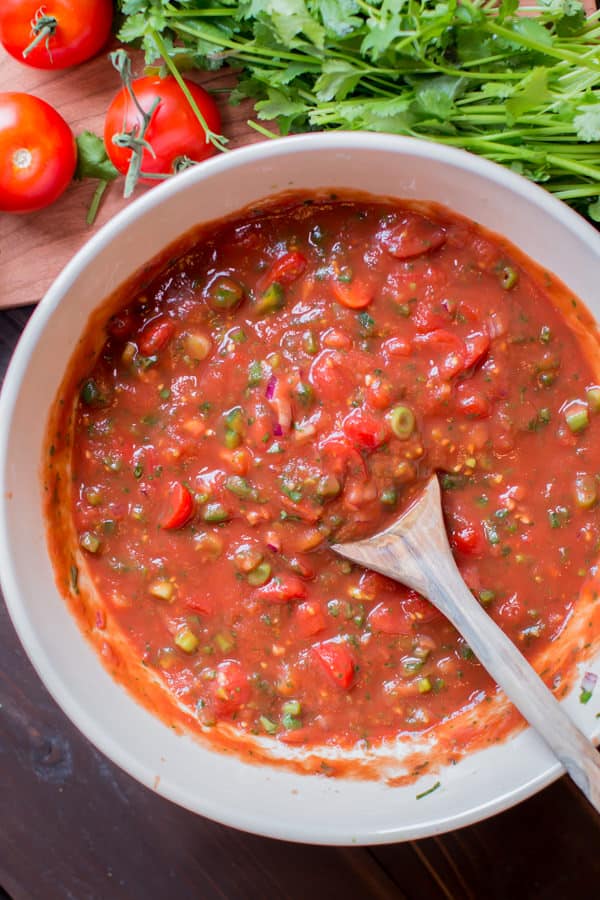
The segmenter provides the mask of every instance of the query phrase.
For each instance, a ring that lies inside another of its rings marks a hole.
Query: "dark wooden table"
[[[71,724],[49,696],[21,649],[4,606],[0,605],[0,899],[4,891],[13,900],[231,900],[297,900],[384,898],[415,900],[568,900],[600,895],[600,820],[565,778],[522,805],[485,822],[438,838],[374,848],[326,848],[291,844],[248,835],[213,823],[177,807],[141,786],[106,760]],[[11,353],[32,310],[26,308],[0,313],[0,378],[4,375]]]

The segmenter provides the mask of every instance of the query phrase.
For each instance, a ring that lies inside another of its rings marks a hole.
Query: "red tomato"
[[[357,408],[348,414],[343,421],[342,428],[347,437],[355,444],[364,449],[373,450],[382,445],[388,437],[388,426],[386,421],[375,416],[363,409]]]
[[[488,398],[480,391],[474,389],[468,381],[458,385],[457,390],[457,407],[466,415],[473,418],[484,418],[490,415],[491,408]]]
[[[139,104],[148,113],[158,97],[159,99],[144,137],[152,148],[153,153],[147,148],[143,151],[141,167],[142,173],[171,174],[175,171],[175,163],[184,157],[197,162],[215,154],[215,147],[207,141],[205,132],[175,78],[169,76],[163,79],[156,77],[143,77],[132,81],[132,87]],[[123,133],[139,133],[142,123],[140,113],[132,102],[126,89],[122,88],[110,105],[105,118],[104,141],[108,155],[118,171],[125,174],[128,170],[132,154],[131,148],[117,146],[113,141],[114,136]],[[220,116],[214,101],[205,90],[187,79],[186,85],[211,131],[219,134],[221,126]],[[152,179],[145,179],[139,180],[157,183]]]
[[[391,405],[393,394],[393,386],[388,380],[382,377],[376,376],[365,389],[365,395],[368,403],[376,409],[386,409]]]
[[[302,637],[310,637],[322,631],[326,626],[326,618],[319,603],[315,601],[308,601],[300,603],[296,608],[295,613],[296,630]]]
[[[450,542],[452,546],[456,551],[469,555],[476,556],[480,556],[485,549],[485,539],[483,534],[481,528],[468,521],[461,516],[454,514],[450,534]]]
[[[441,376],[448,379],[452,377],[465,369],[464,357],[465,349],[463,341],[455,334],[445,329],[436,329],[425,334],[417,334],[414,339],[415,345],[427,347],[435,357],[435,362]]]
[[[441,616],[440,611],[415,591],[408,589],[405,598],[399,602],[406,616],[416,624],[425,624]]]
[[[334,349],[327,349],[320,352],[311,364],[309,375],[309,379],[318,394],[319,399],[337,401],[339,397],[349,395],[356,386],[357,382],[355,375],[351,367],[352,363],[348,356]]]
[[[110,336],[118,340],[123,340],[129,337],[136,328],[136,322],[134,316],[130,313],[125,311],[116,314],[111,317],[107,326],[107,330]]]
[[[161,317],[152,321],[144,327],[139,337],[138,344],[141,353],[146,356],[150,356],[162,350],[172,338],[175,332],[175,325],[167,319]]]
[[[289,285],[304,273],[307,263],[306,257],[298,251],[293,251],[285,254],[276,260],[272,265],[264,279],[264,288],[274,282],[284,285]]]
[[[378,603],[371,611],[367,618],[367,623],[373,632],[382,632],[386,634],[410,634],[412,630],[412,620],[405,612],[397,598],[390,598],[390,600]]]
[[[443,227],[417,214],[407,214],[402,218],[401,222],[389,231],[383,238],[383,245],[392,256],[398,259],[409,259],[437,249],[446,242],[446,232]]]
[[[321,440],[318,445],[325,464],[330,467],[331,471],[336,474],[341,475],[349,468],[356,471],[366,478],[367,472],[364,460],[348,438],[344,435],[336,432]]]
[[[294,599],[305,599],[307,595],[307,591],[305,585],[298,577],[291,575],[281,575],[271,579],[268,583],[254,592],[254,597],[267,602],[276,603],[286,603]]]
[[[190,492],[184,485],[179,482],[174,482],[171,487],[168,499],[168,508],[160,523],[162,528],[168,530],[175,530],[185,525],[192,515],[194,508],[193,498]]]
[[[346,690],[351,687],[354,677],[354,660],[351,653],[344,644],[334,641],[328,641],[313,646],[312,651],[323,667],[334,684]]]
[[[213,683],[213,694],[216,708],[219,715],[231,715],[250,700],[250,688],[247,677],[240,663],[236,660],[225,660],[216,666],[216,677]]]
[[[72,179],[76,163],[76,150],[74,138],[68,125],[55,109],[39,98],[23,93],[0,93],[0,211],[23,213],[41,209],[53,203],[66,189]]]
[[[480,361],[487,353],[490,346],[490,339],[487,333],[481,332],[473,332],[464,339],[464,364],[465,368],[470,368]]]
[[[44,4],[37,0],[2,0],[0,12],[0,40],[7,52],[21,62],[40,69],[62,69],[79,64],[96,55],[109,39],[113,15],[113,6],[111,0],[45,0]]]
[[[330,283],[334,297],[338,302],[347,307],[353,309],[362,309],[369,305],[373,299],[374,291],[365,281],[355,277],[351,282],[343,282],[335,278]]]

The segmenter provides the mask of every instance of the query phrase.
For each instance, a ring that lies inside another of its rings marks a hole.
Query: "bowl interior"
[[[439,777],[426,776],[417,784],[392,789],[381,783],[330,780],[320,776],[301,776],[211,752],[189,737],[178,736],[138,705],[111,679],[78,629],[55,585],[47,550],[40,500],[39,472],[47,415],[71,355],[93,309],[141,266],[193,225],[222,217],[269,195],[292,189],[349,188],[381,195],[437,201],[505,236],[535,260],[555,272],[600,319],[597,283],[600,236],[573,212],[541,190],[503,169],[459,151],[406,139],[374,135],[333,134],[304,136],[261,144],[214,159],[145,195],[104,228],[69,264],[36,311],[14,357],[0,401],[0,480],[3,488],[0,512],[0,567],[8,608],[24,646],[50,692],[87,737],[130,774],[175,802],[230,825],[281,838],[327,843],[372,843],[420,837],[472,822],[528,796],[559,773],[559,767],[540,740],[528,729],[505,744],[472,755],[440,773],[441,789],[421,800],[415,798]],[[566,701],[575,721],[591,735],[598,726],[591,708],[581,706],[573,694]],[[599,659],[585,668],[600,670]]]

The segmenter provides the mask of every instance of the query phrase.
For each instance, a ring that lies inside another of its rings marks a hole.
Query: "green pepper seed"
[[[254,301],[254,310],[261,316],[278,310],[283,307],[285,299],[284,290],[281,284],[274,282]]]
[[[565,414],[566,423],[573,434],[577,434],[585,430],[589,424],[589,413],[587,407],[578,407],[578,408],[567,410]]]
[[[88,552],[94,554],[98,553],[101,546],[101,542],[97,535],[89,531],[81,534],[79,540],[80,546]]]
[[[265,561],[263,561],[254,569],[248,574],[247,579],[249,584],[254,587],[259,587],[267,583],[271,577],[271,567],[269,563]]]
[[[500,276],[500,280],[502,288],[507,291],[512,289],[518,283],[518,271],[511,266],[505,266],[501,269]]]
[[[215,502],[207,504],[204,508],[202,515],[203,520],[207,522],[220,523],[229,520],[229,514],[223,505]]]
[[[244,289],[241,284],[228,276],[220,276],[211,283],[208,292],[208,298],[210,305],[219,310],[229,310],[234,308],[240,304],[244,297]]]
[[[415,417],[413,412],[408,406],[402,405],[398,405],[392,409],[389,415],[389,420],[393,433],[401,440],[407,440],[413,434],[415,427]]]

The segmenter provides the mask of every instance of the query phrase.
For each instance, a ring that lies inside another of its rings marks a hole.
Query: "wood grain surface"
[[[0,308],[13,307],[37,302],[67,262],[89,237],[127,203],[122,197],[123,181],[119,179],[111,185],[105,194],[100,212],[93,227],[86,226],[86,216],[97,182],[90,180],[72,183],[65,194],[48,209],[25,216],[0,213]],[[105,111],[120,85],[119,77],[104,54],[74,70],[49,72],[23,66],[0,49],[0,90],[27,91],[45,100],[57,108],[77,135],[86,130],[102,135]],[[228,103],[228,92],[235,79],[228,71],[191,76],[209,91],[213,91],[223,117],[223,132],[229,139],[229,147],[233,148],[265,139],[245,124],[253,111],[249,101],[232,108]],[[134,74],[142,74],[144,61],[140,53],[133,53]],[[136,189],[136,196],[149,188],[141,186]]]

